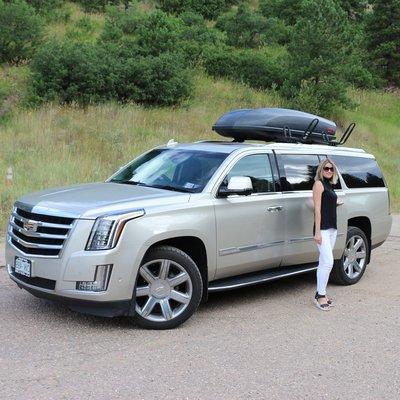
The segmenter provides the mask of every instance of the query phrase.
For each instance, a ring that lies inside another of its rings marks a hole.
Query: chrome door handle
[[[267,210],[268,212],[272,212],[281,211],[283,210],[283,206],[271,206],[273,207],[268,207]]]

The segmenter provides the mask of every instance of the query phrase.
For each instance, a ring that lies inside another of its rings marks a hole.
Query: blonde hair
[[[335,185],[337,183],[338,179],[337,166],[328,158],[319,163],[314,180],[317,181],[323,181],[324,179],[323,173],[323,169],[327,163],[332,165],[334,170],[332,178],[329,180],[331,184]]]

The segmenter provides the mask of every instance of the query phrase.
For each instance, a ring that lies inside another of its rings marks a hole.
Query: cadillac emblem
[[[23,228],[28,231],[35,232],[36,232],[38,227],[38,223],[36,221],[28,220],[28,221],[23,223]]]

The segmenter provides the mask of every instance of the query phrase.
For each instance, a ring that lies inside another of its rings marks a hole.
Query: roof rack
[[[334,122],[314,115],[295,110],[272,108],[265,108],[263,109],[246,109],[234,110],[224,114],[219,119],[213,126],[213,130],[223,136],[233,138],[233,142],[237,142],[241,143],[247,140],[260,140],[265,142],[319,144],[334,146],[343,145],[349,138],[355,127],[355,123],[351,123],[347,128],[339,140],[336,140],[335,134],[337,126]]]

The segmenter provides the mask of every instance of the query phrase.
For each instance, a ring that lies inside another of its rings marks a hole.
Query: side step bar
[[[310,263],[295,266],[274,268],[247,274],[226,278],[216,280],[209,283],[208,292],[217,292],[236,289],[275,280],[316,270],[318,263]]]

